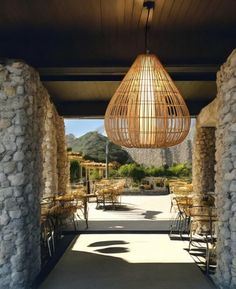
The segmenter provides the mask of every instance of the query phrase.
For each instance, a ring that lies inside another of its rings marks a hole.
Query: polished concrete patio
[[[170,240],[167,234],[82,234],[74,239],[73,243],[41,286],[40,289],[62,289],[66,288],[75,289],[150,289],[158,288],[163,289],[211,289],[215,288],[211,282],[206,278],[194,262],[186,250],[187,243],[179,240],[178,241]]]

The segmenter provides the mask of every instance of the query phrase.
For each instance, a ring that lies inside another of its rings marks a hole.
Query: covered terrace
[[[41,234],[40,219],[40,202],[43,197],[52,197],[58,192],[66,193],[69,180],[69,174],[64,125],[64,118],[103,118],[109,101],[137,55],[144,51],[144,29],[146,16],[143,7],[143,0],[66,0],[34,1],[2,0],[0,6],[0,196],[0,289],[29,289],[41,270],[40,239]],[[236,288],[236,116],[236,24],[236,0],[204,0],[156,0],[150,33],[150,51],[158,56],[183,96],[189,109],[191,116],[198,117],[193,156],[193,191],[199,195],[211,192],[215,193],[218,221],[218,235],[216,255],[217,263],[215,282],[220,288]],[[186,281],[185,287],[171,274],[176,282],[162,283],[161,288],[189,288],[190,280]],[[85,289],[89,281],[94,275],[81,270],[83,278],[83,286]],[[95,265],[108,264],[104,257],[96,256]],[[153,278],[149,288],[155,288],[157,280]],[[112,283],[107,282],[105,288],[112,288]],[[121,268],[123,263],[119,260],[117,270]],[[158,269],[152,267],[151,271],[155,274]],[[65,257],[67,261],[71,254],[67,252]],[[202,279],[196,271],[197,280]],[[203,288],[196,283],[194,288]],[[125,264],[127,271],[132,267]],[[121,279],[116,274],[116,282]],[[144,272],[140,266],[140,272]],[[59,268],[56,274],[61,272]]]

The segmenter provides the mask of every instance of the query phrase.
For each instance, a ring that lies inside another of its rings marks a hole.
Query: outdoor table
[[[55,200],[60,202],[62,203],[67,202],[71,202],[75,201],[79,199],[81,199],[82,203],[83,203],[82,208],[83,206],[83,215],[86,222],[86,228],[88,228],[88,200],[91,198],[97,197],[96,194],[90,194],[80,193],[82,194],[77,194],[66,196],[68,195],[60,196],[56,197]]]
[[[84,217],[86,221],[87,229],[88,227],[88,202],[90,198],[95,198],[97,197],[96,194],[84,194],[82,195],[84,206]]]

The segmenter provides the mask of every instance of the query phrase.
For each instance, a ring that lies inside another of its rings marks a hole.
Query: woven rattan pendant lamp
[[[107,108],[105,115],[105,128],[109,139],[113,142],[122,146],[128,147],[145,148],[161,148],[174,146],[182,142],[188,134],[190,126],[190,118],[188,109],[181,95],[170,77],[156,56],[152,54],[146,53],[138,56],[119,86],[112,98]],[[147,22],[146,23],[145,43],[147,48],[147,35],[148,21],[150,9],[154,8],[154,1],[145,1],[144,5],[148,10]]]

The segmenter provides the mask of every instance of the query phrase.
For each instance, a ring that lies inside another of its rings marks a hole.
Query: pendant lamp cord
[[[149,22],[150,13],[150,9],[151,8],[147,7],[148,11],[147,16],[145,27],[145,51],[148,55],[149,51],[149,30],[150,28],[148,24]]]

